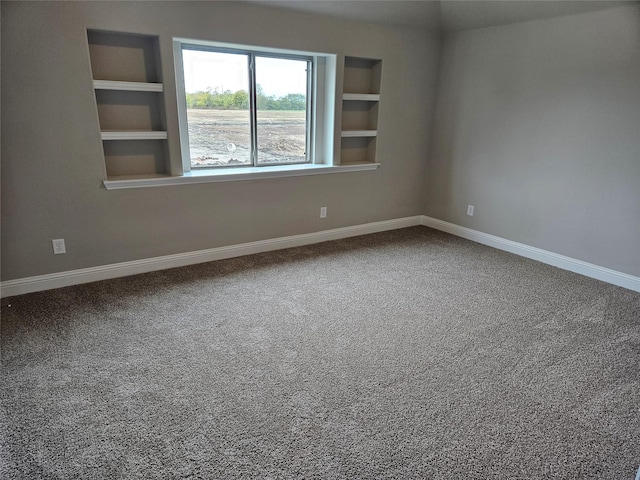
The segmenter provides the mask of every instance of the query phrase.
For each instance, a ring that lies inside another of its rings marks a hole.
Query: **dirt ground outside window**
[[[192,167],[201,167],[243,165],[250,165],[249,111],[244,110],[187,109],[189,139]],[[306,111],[299,111],[258,110],[257,114],[258,126],[258,163],[276,164],[303,163],[305,158]]]

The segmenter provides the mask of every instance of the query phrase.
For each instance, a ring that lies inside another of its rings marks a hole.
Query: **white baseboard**
[[[0,297],[6,297],[126,276],[241,256],[317,243],[419,225],[423,225],[499,249],[629,289],[640,292],[640,278],[502,238],[426,216],[415,216],[329,230],[197,251],[62,272],[0,282]]]
[[[489,246],[528,258],[609,283],[632,290],[640,292],[640,277],[634,276],[575,259],[544,250],[464,227],[427,216],[423,216],[420,224]]]
[[[241,256],[317,243],[419,225],[422,221],[422,215],[385,221],[304,234],[197,251],[81,269],[0,282],[0,297],[6,297],[126,276]]]

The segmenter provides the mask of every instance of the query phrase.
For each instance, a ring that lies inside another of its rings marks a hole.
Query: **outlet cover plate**
[[[53,249],[53,253],[56,254],[65,254],[66,252],[65,242],[64,239],[53,239],[52,241]]]

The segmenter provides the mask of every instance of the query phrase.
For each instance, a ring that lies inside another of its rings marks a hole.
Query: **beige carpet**
[[[406,229],[6,299],[2,301],[1,359],[0,476],[4,479],[65,478],[367,479],[633,479],[640,464],[640,294],[527,260],[423,227]]]

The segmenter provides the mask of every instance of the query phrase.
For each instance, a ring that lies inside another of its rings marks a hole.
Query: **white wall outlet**
[[[53,253],[56,254],[65,254],[66,252],[65,242],[64,239],[53,239],[52,241],[53,249]]]
[[[320,210],[320,218],[326,218],[327,214],[327,207],[321,207]]]
[[[469,216],[473,216],[474,214],[474,205],[468,205],[467,211],[467,215]]]

